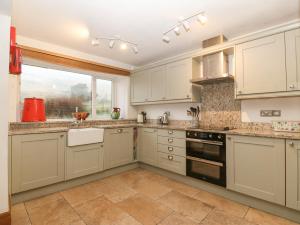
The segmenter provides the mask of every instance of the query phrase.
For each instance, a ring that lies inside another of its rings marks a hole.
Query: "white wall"
[[[200,103],[196,104],[197,103],[180,103],[176,104],[166,104],[150,105],[138,106],[137,109],[138,113],[142,112],[140,111],[145,111],[147,114],[147,118],[150,119],[157,119],[160,115],[161,117],[164,112],[168,111],[171,113],[169,119],[172,120],[191,120],[191,116],[187,116],[187,110],[192,106],[194,107],[198,105],[200,106]]]
[[[284,98],[264,99],[246,100],[242,101],[241,107],[242,115],[242,122],[270,122],[273,120],[295,120],[300,121],[300,97],[291,97],[289,98]],[[281,117],[260,117],[260,110],[281,110]]]
[[[8,109],[8,103],[9,99],[8,92],[8,76],[9,70],[8,72],[9,60],[9,36],[10,36],[9,32],[11,20],[10,16],[0,14],[0,32],[1,36],[0,43],[0,100],[1,104],[0,117],[0,162],[0,213],[7,212],[9,208],[8,207]]]

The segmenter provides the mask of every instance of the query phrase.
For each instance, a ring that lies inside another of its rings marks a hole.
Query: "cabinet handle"
[[[173,139],[169,138],[168,141],[169,143],[173,143]]]
[[[185,96],[188,98],[190,98],[190,95],[188,94]]]
[[[168,134],[173,134],[173,132],[174,131],[170,130],[169,129]]]
[[[173,151],[173,147],[168,147],[168,151],[171,152]]]
[[[294,145],[294,141],[293,143],[292,141],[288,143],[290,147],[291,145],[293,148]]]
[[[227,137],[227,141],[228,139],[230,142],[231,138],[232,137]]]
[[[165,98],[167,97],[162,97],[163,100],[167,99]]]
[[[64,136],[65,135],[60,135],[60,138],[63,138]]]
[[[123,129],[118,129],[117,131],[118,133],[122,133]]]
[[[168,154],[168,158],[170,161],[173,160],[173,156],[169,155]]]
[[[236,91],[239,93],[237,94],[242,94],[242,91],[240,90]]]
[[[99,146],[102,148],[105,146],[103,144]]]
[[[290,90],[291,89],[294,89],[296,87],[294,86],[296,85],[293,84],[289,85]]]

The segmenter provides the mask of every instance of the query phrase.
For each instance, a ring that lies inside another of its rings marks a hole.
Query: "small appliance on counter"
[[[46,121],[45,108],[45,104],[43,99],[37,98],[26,98],[25,97],[24,102],[22,117],[22,122],[42,122]]]
[[[159,124],[164,125],[168,125],[169,123],[169,118],[168,117],[170,116],[170,112],[166,112],[162,114],[164,115],[162,117],[161,115],[158,119]]]
[[[137,121],[139,123],[146,123],[147,120],[146,115],[147,115],[146,112],[142,112],[138,114]]]

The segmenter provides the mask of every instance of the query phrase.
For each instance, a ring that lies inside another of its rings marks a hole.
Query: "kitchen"
[[[291,225],[300,223],[300,6],[299,0],[269,0],[264,2],[242,1],[202,1],[190,0],[185,2],[149,0],[127,2],[118,0],[93,2],[73,1],[1,0],[0,19],[1,23],[0,58],[0,101],[2,105],[0,127],[0,225],[63,224],[67,225],[128,224],[189,224],[208,224]]]

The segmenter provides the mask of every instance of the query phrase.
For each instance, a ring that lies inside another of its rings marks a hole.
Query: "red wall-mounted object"
[[[23,113],[22,118],[22,122],[42,122],[46,121],[45,108],[44,100],[39,98],[25,98],[24,101]]]
[[[20,48],[16,46],[16,29],[15,27],[11,27],[10,32],[10,61],[9,68],[10,74],[14,74],[18,75],[21,74],[22,70],[22,57],[21,50]]]

